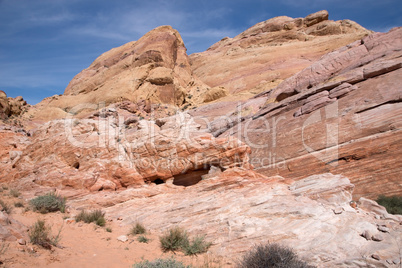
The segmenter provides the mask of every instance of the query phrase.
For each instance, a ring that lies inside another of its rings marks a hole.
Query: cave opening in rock
[[[158,178],[159,179],[156,179],[152,182],[157,185],[165,183],[162,179]]]
[[[72,166],[73,168],[78,169],[79,169],[80,166],[79,162],[75,162]]]
[[[183,174],[179,174],[174,176],[173,184],[179,186],[185,186],[185,187],[194,185],[201,181],[203,179],[202,176],[208,174],[210,169],[210,168],[209,164],[208,166],[204,166],[204,168],[196,170],[192,170],[187,172]]]

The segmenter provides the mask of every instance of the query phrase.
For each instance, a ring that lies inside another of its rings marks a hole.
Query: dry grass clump
[[[103,212],[99,209],[98,209],[91,212],[86,212],[88,211],[82,210],[75,218],[75,220],[78,222],[82,221],[86,223],[90,223],[94,222],[96,225],[101,226],[105,226],[106,222],[105,217],[104,219],[105,213]]]

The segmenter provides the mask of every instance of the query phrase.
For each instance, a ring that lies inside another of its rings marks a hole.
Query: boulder
[[[326,20],[328,20],[329,15],[327,10],[322,10],[315,13],[311,14],[304,18],[304,24],[308,27]]]

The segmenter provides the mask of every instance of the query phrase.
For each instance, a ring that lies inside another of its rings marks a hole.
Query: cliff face
[[[326,172],[347,175],[356,186],[354,194],[356,198],[363,196],[375,198],[380,194],[394,195],[402,193],[400,182],[402,172],[400,148],[402,144],[401,135],[402,110],[401,101],[402,33],[402,28],[396,28],[387,33],[376,33],[332,52],[283,82],[274,89],[266,91],[243,103],[225,120],[219,119],[210,124],[216,135],[222,133],[222,127],[228,129],[223,135],[236,135],[248,143],[252,150],[251,161],[259,172],[269,175],[279,174],[287,178],[300,179],[308,175]],[[231,125],[226,123],[231,119]],[[242,122],[233,127],[238,122]]]

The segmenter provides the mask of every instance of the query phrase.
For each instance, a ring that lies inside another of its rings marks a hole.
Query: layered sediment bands
[[[254,102],[259,99],[265,101],[260,110],[253,115],[242,119],[244,121],[229,130],[236,133],[252,148],[251,161],[258,171],[266,175],[279,174],[284,177],[298,179],[317,173],[330,172],[347,176],[356,186],[354,193],[356,198],[362,196],[375,198],[380,194],[392,195],[402,193],[401,179],[402,175],[402,161],[399,149],[402,145],[401,131],[402,125],[402,92],[401,88],[402,62],[402,28],[396,28],[385,34],[374,34],[326,55],[320,60],[286,80],[277,87],[256,97]]]

